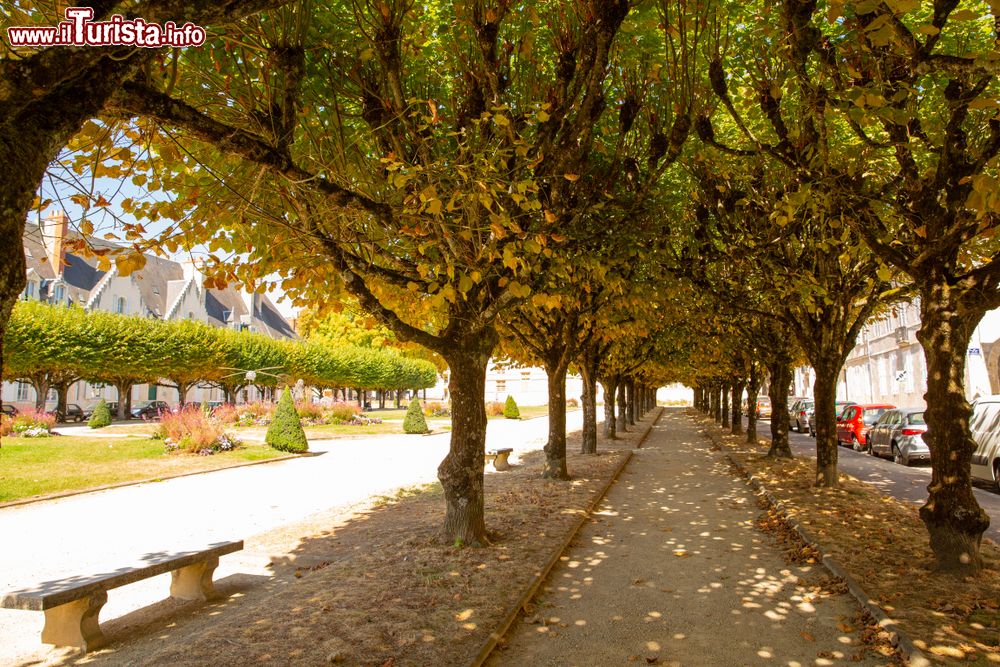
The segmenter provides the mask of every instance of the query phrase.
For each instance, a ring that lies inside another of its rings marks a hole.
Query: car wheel
[[[1000,491],[1000,459],[994,462],[993,470],[994,474],[994,478],[998,491]]]
[[[892,445],[892,454],[894,463],[908,466],[909,462],[908,458],[904,458],[897,445],[894,442]]]

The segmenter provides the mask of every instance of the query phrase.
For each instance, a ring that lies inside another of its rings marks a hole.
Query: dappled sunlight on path
[[[856,634],[858,607],[848,597],[827,591],[828,574],[820,565],[789,565],[767,536],[754,526],[760,511],[752,495],[681,413],[673,410],[664,417],[555,570],[527,615],[507,636],[508,647],[494,654],[490,665],[580,665],[640,663],[698,665],[820,665],[855,662],[861,649]]]

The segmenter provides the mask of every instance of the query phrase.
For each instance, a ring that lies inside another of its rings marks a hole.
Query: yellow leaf
[[[81,221],[79,229],[80,229],[80,233],[86,236],[92,235],[94,232],[94,227],[93,223],[86,219]]]
[[[571,173],[567,173],[563,175],[565,179],[572,182],[579,180],[580,176],[577,174]]]
[[[427,212],[432,215],[440,215],[442,212],[443,205],[440,199],[434,198],[429,201],[427,205]]]
[[[543,123],[547,121],[550,117],[548,113],[540,110],[536,115],[538,121]]]
[[[554,222],[559,218],[556,214],[550,211],[546,210],[544,216],[545,214],[545,220],[550,223]]]

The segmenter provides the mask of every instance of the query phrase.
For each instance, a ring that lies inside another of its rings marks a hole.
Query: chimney
[[[67,235],[69,219],[65,212],[60,210],[54,212],[42,220],[40,230],[46,250],[47,258],[57,278],[63,274],[65,249],[64,244]]]
[[[198,289],[199,294],[204,293],[204,274],[202,269],[203,265],[203,261],[199,258],[190,258],[182,263],[183,274],[185,280],[193,280]]]

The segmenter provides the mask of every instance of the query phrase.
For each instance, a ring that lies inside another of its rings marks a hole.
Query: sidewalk
[[[887,661],[863,652],[858,638],[857,605],[848,595],[827,592],[821,585],[829,575],[820,565],[790,566],[768,536],[753,526],[760,510],[744,482],[736,477],[681,410],[668,410],[609,494],[593,519],[583,529],[535,602],[534,615],[522,620],[506,635],[507,649],[495,651],[487,665],[792,665],[883,664]]]

